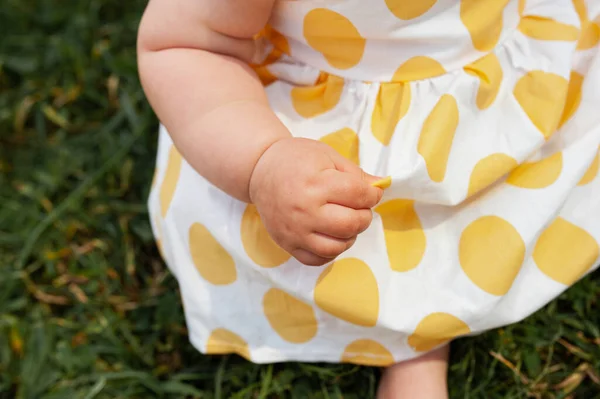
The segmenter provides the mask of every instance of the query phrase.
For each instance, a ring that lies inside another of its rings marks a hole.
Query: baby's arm
[[[368,184],[374,179],[330,147],[318,141],[294,138],[269,107],[266,94],[259,80],[248,66],[255,52],[253,36],[263,28],[269,18],[274,0],[151,0],[140,25],[138,50],[139,70],[143,86],[150,102],[162,123],[166,126],[176,146],[190,165],[210,182],[236,198],[256,205],[267,230],[276,242],[304,264],[319,265],[330,261],[353,245],[357,235],[368,227],[372,218],[371,208],[381,199],[381,190]]]
[[[140,25],[138,41],[138,61],[141,80],[148,99],[160,120],[167,128],[176,146],[190,165],[213,184],[242,201],[249,201],[249,180],[255,165],[267,148],[280,139],[290,137],[290,133],[269,108],[265,92],[259,80],[248,66],[256,50],[252,37],[264,27],[270,15],[274,0],[150,0]]]

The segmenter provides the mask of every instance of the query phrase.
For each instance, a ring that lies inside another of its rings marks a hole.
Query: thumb
[[[368,183],[372,185],[377,182],[383,179],[383,178],[378,176],[372,175],[368,173],[361,169],[361,171],[362,179]]]
[[[363,181],[364,181],[377,190],[377,194],[378,198],[377,203],[382,199],[384,191],[387,188],[391,185],[391,177],[381,178],[377,176],[372,175],[365,172],[361,169]]]
[[[334,160],[336,170],[342,172],[360,176],[362,180],[374,187],[382,189],[388,188],[391,184],[391,177],[383,177],[372,175],[366,172],[361,168],[353,162],[337,153],[332,157],[333,162]]]
[[[383,178],[381,178],[367,173],[354,162],[343,156],[336,151],[330,154],[330,159],[335,163],[335,169],[341,172],[348,173],[352,174],[356,176],[360,176],[362,180],[368,183],[372,183]]]
[[[391,178],[390,176],[386,177],[383,177],[372,175],[368,173],[361,169],[361,176],[363,180],[372,186],[375,187],[382,189],[382,190],[388,188],[391,184]]]

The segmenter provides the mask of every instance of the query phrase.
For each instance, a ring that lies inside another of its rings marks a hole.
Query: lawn
[[[176,283],[160,261],[151,236],[145,202],[152,177],[157,124],[138,83],[135,60],[135,37],[137,25],[145,0],[2,0],[0,11],[0,398],[72,398],[373,398],[379,371],[346,365],[302,364],[254,365],[235,357],[204,357],[189,345]],[[454,346],[450,376],[451,398],[600,398],[600,278],[598,273],[585,279],[525,322],[471,339],[458,341]]]

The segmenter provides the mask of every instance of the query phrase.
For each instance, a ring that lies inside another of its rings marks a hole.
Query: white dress
[[[374,222],[336,262],[322,267],[305,267],[273,243],[264,228],[254,206],[235,200],[206,181],[183,160],[163,127],[160,133],[155,182],[149,200],[153,229],[165,260],[179,282],[192,343],[203,353],[237,353],[255,362],[304,361],[346,362],[382,366],[414,357],[459,336],[473,334],[519,321],[539,309],[597,266],[600,260],[600,51],[600,0],[298,0],[277,2],[269,25],[257,39],[265,43],[264,62],[254,67],[264,83],[273,110],[294,136],[322,140],[372,174],[390,177],[381,203],[374,210]]]

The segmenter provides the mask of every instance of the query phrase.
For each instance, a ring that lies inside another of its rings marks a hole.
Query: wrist
[[[260,189],[260,185],[263,180],[264,171],[268,170],[268,166],[266,164],[269,154],[277,149],[281,144],[286,142],[289,140],[294,140],[294,137],[291,136],[287,137],[280,137],[274,140],[264,148],[262,152],[258,157],[250,174],[248,185],[248,197],[250,203],[256,203],[257,195]]]
[[[219,107],[176,129],[169,129],[174,142],[190,165],[201,175],[224,192],[243,202],[250,202],[249,187],[251,176],[258,161],[269,147],[279,140],[291,137],[289,132],[268,106],[260,102],[244,101],[236,101]]]

